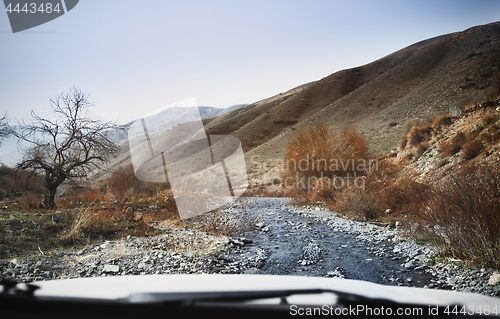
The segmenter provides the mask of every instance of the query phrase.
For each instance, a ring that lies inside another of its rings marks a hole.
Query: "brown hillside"
[[[500,23],[494,23],[472,28],[465,31],[441,36],[419,42],[364,66],[337,72],[322,79],[226,114],[209,122],[206,129],[209,134],[233,134],[241,140],[248,155],[256,154],[266,159],[281,154],[287,142],[293,134],[306,128],[310,125],[323,122],[337,131],[353,124],[369,139],[372,150],[379,151],[386,151],[396,144],[405,128],[405,122],[415,117],[420,118],[446,112],[451,104],[462,108],[466,105],[482,100],[491,90],[500,77],[499,65],[500,59]]]
[[[385,152],[395,147],[408,128],[408,123],[448,111],[450,105],[463,109],[467,106],[497,96],[500,90],[500,22],[490,24],[471,28],[467,30],[437,37],[416,43],[366,65],[337,72],[315,82],[311,82],[261,101],[236,109],[214,118],[205,120],[205,128],[208,134],[234,135],[241,140],[247,159],[247,166],[252,185],[267,184],[280,175],[280,161],[287,143],[295,134],[321,122],[338,132],[349,126],[355,126],[360,133],[365,135],[373,152]],[[127,154],[119,157],[113,166],[131,162],[126,146]],[[188,161],[181,161],[180,165],[187,165]]]

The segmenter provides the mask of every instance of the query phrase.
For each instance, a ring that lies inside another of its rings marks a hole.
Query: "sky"
[[[308,1],[276,0],[227,1],[107,0],[80,0],[77,6],[61,17],[26,31],[12,33],[6,11],[0,13],[0,115],[6,111],[12,124],[19,120],[29,121],[32,110],[43,116],[50,114],[49,98],[75,87],[89,94],[89,100],[96,104],[91,110],[95,116],[107,121],[129,122],[172,103],[194,97],[199,105],[221,107],[254,102],[322,78],[340,70],[363,65],[421,40],[500,20],[500,1],[493,0],[455,1],[356,1],[312,0]]]

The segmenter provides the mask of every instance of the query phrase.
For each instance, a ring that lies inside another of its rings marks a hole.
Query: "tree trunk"
[[[48,208],[52,208],[55,207],[55,197],[57,189],[58,188],[51,188],[49,189],[48,190],[48,195],[46,198],[46,204]]]

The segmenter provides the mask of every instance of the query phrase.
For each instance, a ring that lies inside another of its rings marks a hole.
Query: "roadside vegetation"
[[[500,113],[497,109],[500,102],[497,98],[470,107],[462,114],[455,116],[444,114],[432,119],[414,122],[399,143],[399,148],[386,156],[370,154],[361,145],[366,145],[366,141],[351,128],[348,134],[333,135],[326,126],[317,126],[295,136],[288,145],[283,170],[282,181],[294,175],[298,177],[303,176],[312,181],[313,185],[295,185],[295,189],[306,202],[313,203],[320,201],[331,210],[342,216],[358,220],[383,222],[389,225],[401,224],[408,234],[420,242],[430,242],[441,247],[442,255],[461,259],[473,264],[480,264],[500,269],[500,121]],[[376,159],[376,167],[372,164],[364,169],[354,171],[313,169],[294,171],[287,167],[287,160],[307,162],[316,159],[342,159],[347,158],[360,162],[371,158]],[[333,187],[324,180],[345,179],[350,173],[352,178],[363,178],[363,183]]]
[[[10,135],[26,143],[27,147],[23,148],[23,160],[14,168],[0,165],[0,259],[32,255],[43,255],[62,249],[76,249],[101,240],[116,240],[128,236],[148,236],[160,234],[163,230],[160,223],[168,220],[168,227],[190,227],[189,223],[180,220],[169,183],[149,183],[138,180],[131,164],[117,167],[107,179],[96,182],[95,173],[106,168],[110,161],[120,150],[118,145],[113,142],[112,135],[125,130],[129,126],[95,120],[88,111],[93,104],[81,90],[74,88],[49,100],[53,116],[45,118],[32,113],[32,123],[19,122],[15,129],[8,124],[7,114],[0,118],[0,141]],[[215,212],[206,218],[204,231],[219,234],[229,234],[240,228],[225,223]]]
[[[180,223],[172,193],[168,185],[157,183],[145,183],[136,179],[132,167],[122,167],[113,172],[112,176],[94,187],[74,186],[67,184],[58,189],[63,193],[56,196],[55,207],[51,208],[45,207],[43,188],[30,188],[20,181],[15,171],[6,167],[0,168],[0,183],[4,196],[0,212],[0,258],[23,255],[40,254],[56,249],[83,247],[96,241],[120,239],[129,235],[136,236],[158,235],[162,231],[154,225],[165,219]],[[33,184],[33,179],[37,180],[39,176],[23,180],[29,184]]]
[[[247,191],[246,196],[284,196],[311,203],[321,202],[331,210],[344,217],[358,220],[383,222],[393,226],[400,225],[419,242],[431,242],[441,246],[442,254],[500,269],[500,113],[498,109],[500,102],[498,98],[470,107],[457,117],[444,114],[432,119],[414,120],[396,148],[389,155],[376,155],[369,152],[368,141],[352,127],[340,132],[331,131],[326,125],[318,125],[298,133],[289,142],[284,156],[282,177],[270,189],[263,186]],[[163,231],[159,224],[167,220],[169,227],[193,227],[214,234],[230,235],[241,229],[252,230],[258,221],[252,214],[241,215],[240,224],[230,224],[216,211],[201,216],[202,221],[180,220],[169,183],[149,183],[138,180],[130,164],[115,169],[110,176],[96,184],[87,184],[84,180],[70,179],[61,182],[57,188],[47,191],[46,172],[27,167],[10,168],[0,165],[0,254],[0,259],[33,254],[43,255],[62,249],[76,249],[98,241],[120,239],[127,236],[147,236],[159,234]]]

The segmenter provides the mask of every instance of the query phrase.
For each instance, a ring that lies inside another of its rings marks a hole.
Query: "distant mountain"
[[[0,146],[0,164],[3,164],[12,167],[22,159],[22,155],[19,148],[17,139],[10,137],[10,138],[3,140]],[[208,119],[213,118],[230,111],[246,105],[247,104],[239,104],[224,108],[220,108],[204,106],[198,107],[202,119]],[[128,138],[128,132],[123,131],[112,132],[110,138],[116,143],[124,144]],[[174,117],[182,123],[182,115],[186,110],[186,108],[168,108],[168,114],[170,117]],[[158,119],[163,119],[164,117],[159,116]]]

